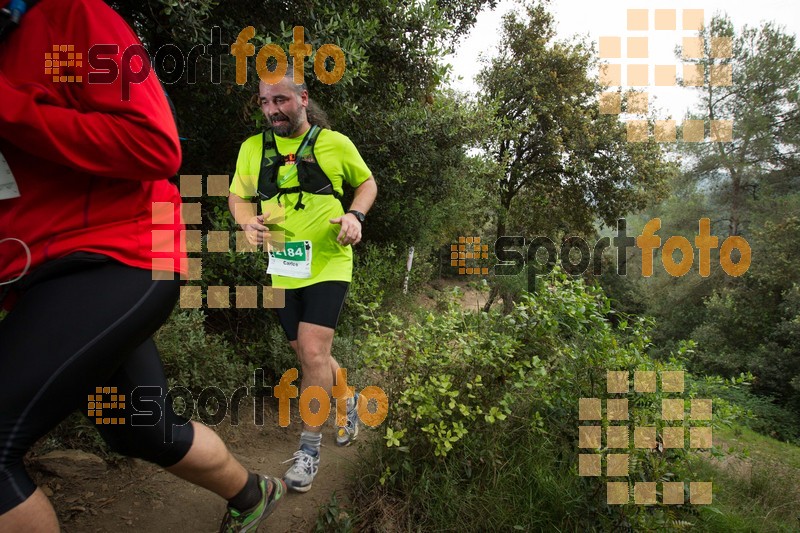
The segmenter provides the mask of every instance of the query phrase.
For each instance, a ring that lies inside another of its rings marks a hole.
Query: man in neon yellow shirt
[[[309,100],[306,84],[296,85],[290,75],[274,85],[259,82],[259,103],[273,130],[249,138],[241,145],[235,174],[230,189],[229,206],[251,243],[260,246],[271,237],[269,225],[273,213],[284,218],[272,231],[284,231],[286,241],[281,250],[271,252],[268,273],[272,274],[273,287],[285,289],[285,307],[278,310],[279,320],[302,366],[302,390],[313,385],[322,387],[330,395],[339,365],[330,355],[334,333],[352,275],[352,246],[360,242],[363,221],[377,195],[377,186],[371,173],[352,142],[342,134],[310,124],[307,111]],[[289,488],[301,492],[308,491],[318,470],[322,428],[304,424],[299,450],[293,455],[294,463],[284,477]],[[348,445],[358,434],[357,397],[347,399],[347,424],[337,429],[337,445]],[[340,200],[344,181],[356,189],[349,212],[345,213]],[[261,200],[262,215],[254,216],[250,199],[257,197]]]

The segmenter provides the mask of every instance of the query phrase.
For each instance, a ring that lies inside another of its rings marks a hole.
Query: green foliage
[[[479,77],[482,103],[495,115],[483,147],[500,168],[493,181],[498,210],[498,235],[504,235],[506,229],[538,235],[567,232],[571,234],[590,232],[597,217],[609,224],[626,211],[643,206],[664,192],[664,182],[675,170],[664,160],[662,147],[656,142],[628,143],[624,125],[614,115],[600,114],[597,100],[602,88],[589,73],[596,63],[594,52],[586,42],[557,42],[553,15],[547,11],[547,2],[532,2],[525,5],[525,14],[510,13],[504,17],[502,39],[498,55],[487,62]]]
[[[624,274],[617,273],[618,263],[617,250],[613,248],[604,253],[604,271],[598,280],[614,303],[614,309],[654,317],[656,326],[652,333],[654,347],[652,354],[667,360],[670,353],[677,348],[680,342],[691,337],[691,331],[706,320],[708,314],[704,303],[726,276],[720,267],[718,250],[712,250],[710,256],[711,276],[705,279],[699,275],[697,257],[695,256],[692,269],[683,277],[675,277],[669,274],[663,266],[661,248],[653,252],[653,276],[643,277],[642,250],[637,248],[627,250],[624,255]],[[635,237],[640,234],[647,221],[659,218],[662,224],[658,234],[663,244],[670,236],[681,236],[692,242],[697,234],[699,218],[708,215],[705,202],[677,194],[657,207],[653,207],[638,215],[626,217],[627,235]],[[719,236],[718,229],[712,225],[711,234]],[[696,367],[692,370],[704,373],[702,369]],[[714,373],[714,368],[709,368],[708,373]]]
[[[683,339],[692,338],[698,345],[688,363],[695,374],[718,374],[729,378],[748,371],[754,376],[752,392],[768,397],[764,404],[776,403],[795,412],[800,406],[800,397],[795,383],[800,372],[800,332],[798,328],[800,272],[796,265],[796,243],[800,236],[800,221],[796,214],[800,204],[798,194],[766,195],[748,205],[751,214],[746,239],[752,252],[749,270],[739,278],[730,277],[721,268],[718,248],[710,252],[711,275],[705,279],[699,275],[697,252],[691,271],[678,279],[664,271],[660,250],[654,254],[654,277],[641,277],[641,252],[628,253],[627,274],[622,278],[608,269],[599,280],[615,301],[615,308],[638,312],[655,317],[657,326],[653,333],[656,354],[664,358]],[[628,217],[628,235],[638,235],[645,220],[660,216],[663,228],[658,232],[663,244],[670,235],[684,236],[691,242],[698,234],[698,218],[721,216],[712,197],[706,197],[684,182],[676,184],[676,195],[660,207],[636,217]],[[799,424],[792,431],[785,425],[795,419],[774,413],[774,421],[760,426],[769,434],[789,438],[800,430]],[[712,225],[711,233],[724,243],[726,224]]]
[[[746,414],[741,418],[739,423],[760,433],[784,441],[794,442],[800,444],[800,418],[798,414],[777,405],[772,398],[754,394],[749,390],[753,380],[753,375],[739,377],[739,386],[732,387],[727,384],[720,386],[718,382],[713,380],[699,380],[695,383],[700,396],[724,400],[744,410]]]
[[[706,280],[694,272],[681,279],[670,279],[664,275],[642,291],[648,298],[646,311],[659,319],[659,341],[665,344],[690,336],[699,345],[691,360],[691,367],[697,373],[710,373],[731,377],[747,371],[754,375],[753,392],[774,398],[780,404],[794,410],[800,405],[800,393],[793,383],[800,380],[800,330],[797,319],[800,314],[800,277],[795,266],[794,244],[800,237],[800,219],[784,212],[784,207],[773,208],[776,212],[768,220],[754,224],[748,240],[752,249],[751,269],[741,278],[735,279],[717,273]],[[712,266],[719,271],[717,255],[712,253]],[[797,206],[797,199],[785,199],[784,204]],[[779,434],[793,435],[783,430]]]
[[[392,315],[366,318],[369,333],[361,346],[368,362],[382,372],[382,383],[391,401],[382,443],[375,451],[372,490],[384,496],[404,499],[409,529],[467,528],[485,530],[511,530],[572,529],[602,526],[607,529],[665,527],[680,520],[695,520],[690,505],[673,509],[605,505],[604,478],[584,478],[577,476],[578,398],[605,397],[606,370],[679,370],[692,348],[687,344],[666,364],[649,357],[649,323],[620,317],[612,324],[610,304],[600,290],[557,272],[545,279],[536,294],[526,294],[510,313],[462,313],[453,306],[441,313],[430,313],[407,323]],[[692,478],[685,465],[688,451],[668,449],[663,452],[630,448],[630,479],[683,480]],[[628,393],[632,424],[661,427],[661,393],[640,394]],[[740,410],[724,401],[714,401],[714,425],[730,422]],[[697,392],[689,387],[685,396],[694,398]],[[488,506],[499,512],[480,512]]]
[[[203,313],[199,311],[176,310],[165,324],[155,335],[154,339],[159,349],[170,387],[183,386],[196,393],[207,387],[218,387],[227,392],[231,392],[237,388],[249,384],[252,374],[251,369],[246,362],[226,340],[219,335],[206,332]]]
[[[379,196],[365,229],[366,236],[373,241],[403,245],[414,245],[419,249],[431,248],[445,242],[460,231],[474,228],[474,221],[485,215],[485,203],[494,166],[478,157],[466,157],[466,151],[486,135],[485,123],[489,120],[484,110],[467,100],[464,95],[445,93],[430,94],[430,102],[409,101],[396,109],[387,109],[371,121],[369,128],[363,128],[360,120],[352,130],[352,137],[378,180]]]
[[[497,168],[490,182],[497,237],[512,235],[548,236],[558,243],[565,237],[594,235],[596,220],[611,226],[621,215],[634,209],[640,209],[664,196],[667,182],[677,171],[676,165],[668,161],[663,146],[656,142],[629,142],[625,126],[618,116],[600,113],[598,99],[603,89],[592,72],[598,63],[592,45],[578,40],[556,41],[555,21],[546,1],[525,2],[523,14],[512,12],[504,16],[500,49],[496,56],[487,61],[478,78],[481,87],[479,98],[484,107],[490,111],[489,132],[481,145]],[[504,299],[504,311],[509,312],[519,292],[504,281],[504,287],[496,286],[489,298],[490,304],[498,294]]]
[[[706,84],[700,92],[701,104],[692,118],[733,119],[733,142],[683,143],[682,148],[687,164],[672,206],[665,206],[671,215],[677,214],[680,227],[687,228],[679,218],[693,212],[713,220],[721,241],[728,236],[745,236],[753,252],[750,270],[739,280],[719,275],[697,283],[675,281],[670,288],[660,284],[648,310],[660,318],[661,336],[668,342],[691,335],[699,344],[691,365],[696,372],[720,373],[727,376],[750,371],[754,376],[753,391],[776,399],[779,403],[795,410],[800,406],[800,394],[795,384],[800,382],[800,330],[798,326],[797,286],[800,282],[796,261],[796,240],[800,235],[800,222],[796,216],[800,200],[796,193],[799,173],[800,119],[800,52],[795,37],[771,22],[736,31],[728,17],[716,16],[702,33],[706,43],[704,58],[694,61],[705,68]],[[713,57],[708,36],[730,38],[733,47],[729,58]],[[724,67],[732,69],[732,85],[718,86],[707,83],[711,70]],[[665,311],[680,308],[679,316],[671,317]]]
[[[228,210],[225,198],[209,197],[203,199],[205,230],[210,231],[225,231],[229,233],[229,251],[225,253],[207,251],[206,239],[203,240],[203,253],[191,255],[200,258],[202,263],[202,278],[199,282],[191,282],[200,286],[204,295],[208,286],[225,286],[229,288],[233,298],[237,287],[254,286],[260,291],[262,286],[269,285],[267,273],[268,257],[264,252],[237,252],[236,231],[239,230]],[[246,360],[259,361],[266,350],[264,344],[266,337],[265,332],[278,324],[275,313],[263,308],[247,309],[234,306],[228,309],[206,309],[206,326],[210,332],[220,334],[239,349]]]
[[[264,368],[266,375],[274,377],[276,381],[287,370],[291,368],[297,368],[300,370],[296,355],[287,340],[283,330],[277,323],[269,326],[262,336],[257,336],[252,343],[256,344],[253,349],[255,361],[258,367]]]
[[[355,254],[354,277],[348,296],[349,301],[356,305],[382,305],[386,297],[395,297],[402,289],[402,283],[405,272],[406,259],[403,250],[392,244],[381,246],[373,244],[368,244],[356,250]]]
[[[797,483],[797,477],[800,472],[800,448],[774,440],[739,426],[735,426],[729,429],[723,428],[715,432],[715,437],[729,452],[724,461],[693,461],[692,467],[700,478],[713,480],[715,490],[713,510],[701,510],[699,529],[717,531],[763,531],[788,532],[797,530],[797,503],[800,493]]]
[[[355,530],[354,525],[354,521],[350,513],[340,503],[335,492],[334,492],[329,501],[320,508],[320,513],[317,519],[314,531],[321,533],[350,533]]]
[[[382,309],[395,308],[403,301],[409,299],[402,292],[406,271],[408,250],[394,244],[369,243],[365,245],[359,245],[354,251],[354,262],[353,280],[350,286],[346,303],[340,322],[339,330],[347,335],[355,335],[360,331],[362,324],[361,312],[365,309]],[[413,294],[432,277],[434,267],[432,261],[436,258],[428,257],[417,248],[409,280],[409,292]]]
[[[692,60],[706,70],[703,89],[697,88],[702,102],[691,118],[708,121],[712,118],[733,120],[733,142],[682,143],[682,151],[690,156],[691,178],[713,203],[728,224],[727,234],[750,236],[751,214],[760,194],[779,196],[796,189],[798,182],[800,135],[800,53],[795,36],[787,33],[773,23],[765,23],[756,28],[746,26],[736,33],[730,18],[717,15],[701,33],[705,41],[704,59]],[[714,57],[710,47],[714,37],[731,39],[730,58]],[[710,72],[720,68],[731,68],[732,84],[709,84]]]

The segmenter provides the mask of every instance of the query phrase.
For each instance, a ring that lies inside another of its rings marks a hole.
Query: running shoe
[[[314,478],[318,472],[319,464],[319,452],[305,445],[301,445],[300,449],[294,453],[292,458],[282,463],[294,462],[284,476],[284,480],[288,488],[298,492],[307,492],[311,487]]]
[[[337,446],[348,446],[356,439],[359,430],[358,421],[358,409],[357,409],[359,394],[356,392],[353,399],[352,408],[348,408],[346,415],[346,425],[337,427],[336,442]]]
[[[259,481],[262,497],[257,505],[247,511],[239,511],[229,506],[220,526],[220,533],[243,533],[257,530],[258,525],[272,513],[287,490],[286,484],[280,479],[261,475]],[[268,491],[271,483],[272,491]]]

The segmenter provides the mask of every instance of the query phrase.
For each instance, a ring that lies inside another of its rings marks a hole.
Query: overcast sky
[[[587,36],[596,43],[601,36],[621,36],[624,44],[626,36],[647,36],[649,40],[649,60],[629,60],[636,63],[647,61],[652,65],[676,64],[673,51],[676,45],[680,44],[682,37],[697,34],[681,30],[681,13],[683,9],[703,9],[706,23],[716,12],[727,12],[737,29],[746,24],[751,26],[763,21],[776,21],[785,26],[787,31],[796,35],[800,34],[800,0],[673,0],[658,2],[639,0],[552,0],[550,9],[555,16],[559,38],[567,38],[573,35]],[[455,88],[473,92],[477,89],[472,78],[481,68],[478,58],[482,50],[490,50],[493,54],[499,42],[501,18],[503,14],[516,7],[520,3],[503,0],[494,11],[481,12],[477,24],[468,37],[462,39],[456,54],[450,57],[454,76],[461,76],[463,80],[454,82]],[[669,115],[680,120],[693,101],[693,90],[674,87],[648,87],[651,97],[651,103],[662,109],[661,119]],[[627,31],[627,9],[649,9],[649,31]],[[654,30],[654,9],[677,9],[677,30]],[[624,65],[627,59],[616,60]]]

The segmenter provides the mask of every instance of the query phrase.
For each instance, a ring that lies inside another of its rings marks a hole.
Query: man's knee
[[[330,347],[321,343],[303,343],[298,346],[298,355],[303,365],[312,367],[330,365],[330,358],[331,354]]]

